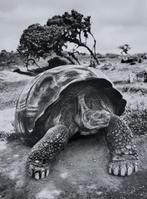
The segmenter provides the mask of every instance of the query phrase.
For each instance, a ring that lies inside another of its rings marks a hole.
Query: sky
[[[66,11],[71,11],[69,10],[74,9],[87,16],[91,16],[92,26],[92,31],[94,34],[97,41],[97,52],[104,53],[115,53],[119,52],[118,46],[127,43],[132,47],[131,51],[132,53],[143,52],[147,52],[147,0],[0,0],[0,50],[5,49],[9,51],[15,50],[19,44],[19,40],[22,33],[25,28],[34,23],[39,23],[43,25],[46,23],[47,19],[57,14],[62,14]]]

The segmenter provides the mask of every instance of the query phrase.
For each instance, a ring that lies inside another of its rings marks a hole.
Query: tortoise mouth
[[[93,129],[98,129],[106,127],[109,125],[110,117],[110,113],[105,111],[105,110],[98,111],[88,110],[90,111],[85,111],[87,112],[83,113],[82,119],[82,122],[85,128],[92,130]]]

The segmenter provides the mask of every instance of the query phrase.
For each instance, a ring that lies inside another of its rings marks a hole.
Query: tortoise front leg
[[[123,176],[130,175],[138,170],[138,155],[136,149],[135,143],[134,142],[134,138],[132,133],[128,126],[117,116],[116,115],[112,115],[108,128],[107,138],[108,146],[110,150],[111,156],[111,160],[109,166],[109,173],[115,175]]]
[[[49,175],[50,164],[52,160],[56,155],[59,152],[63,149],[68,140],[69,136],[68,130],[66,126],[62,125],[57,125],[54,127],[50,128],[41,140],[36,144],[35,144],[30,153],[27,159],[26,169],[28,174],[36,179],[44,178]]]

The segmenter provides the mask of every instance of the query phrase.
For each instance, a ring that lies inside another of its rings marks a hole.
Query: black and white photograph
[[[133,199],[147,199],[147,40],[147,0],[69,0],[0,0],[0,199]]]

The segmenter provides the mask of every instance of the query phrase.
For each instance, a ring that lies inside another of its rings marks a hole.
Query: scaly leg
[[[109,173],[115,175],[123,176],[130,175],[138,170],[138,156],[135,145],[133,135],[131,131],[127,125],[117,116],[116,115],[112,115],[108,128],[107,138],[108,146],[110,150],[111,156],[111,161],[109,165]]]
[[[56,155],[59,152],[63,149],[67,142],[69,137],[69,135],[67,127],[63,125],[56,125],[56,126],[49,129],[42,139],[36,144],[34,146],[31,151],[31,152],[28,157],[26,167],[28,174],[36,179],[44,178],[49,175],[50,164],[52,160]]]

